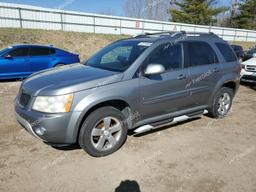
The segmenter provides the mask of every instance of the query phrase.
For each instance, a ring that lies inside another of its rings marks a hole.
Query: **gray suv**
[[[233,51],[226,41],[211,33],[164,32],[151,34],[147,33],[131,38],[117,41],[102,49],[83,64],[76,64],[39,72],[32,75],[22,83],[19,93],[15,101],[15,109],[18,122],[31,134],[37,138],[53,146],[62,146],[74,144],[78,144],[91,155],[96,157],[108,155],[119,149],[126,140],[128,130],[132,130],[136,133],[141,133],[165,125],[186,120],[205,113],[215,118],[221,118],[226,116],[232,104],[232,100],[239,86],[239,76],[241,67]]]

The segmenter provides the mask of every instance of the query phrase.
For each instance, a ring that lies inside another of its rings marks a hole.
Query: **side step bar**
[[[149,125],[144,125],[135,129],[134,132],[137,134],[139,134],[152,130],[162,127],[169,125],[177,124],[177,123],[185,121],[191,119],[198,117],[200,117],[200,116],[208,113],[208,111],[206,110],[202,111],[204,112],[198,113],[197,113],[193,115],[187,114],[189,115],[184,115],[173,118],[173,120],[167,123],[166,123],[156,126],[151,125],[147,124]]]

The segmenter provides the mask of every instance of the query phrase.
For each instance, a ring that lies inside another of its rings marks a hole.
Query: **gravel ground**
[[[92,158],[81,149],[55,149],[34,138],[21,128],[15,120],[13,108],[13,100],[18,91],[19,82],[0,82],[0,89],[0,167],[0,191],[36,191],[40,192],[50,191],[105,192],[122,191],[163,192],[167,191],[174,192],[219,192],[223,191],[232,192],[256,192],[256,104],[255,89],[247,86],[241,86],[233,104],[231,112],[225,119],[215,120],[205,116],[189,122],[169,127],[137,137],[129,136],[125,145],[117,152],[112,155],[102,158]]]

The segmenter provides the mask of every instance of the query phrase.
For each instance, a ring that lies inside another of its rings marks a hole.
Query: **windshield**
[[[85,63],[86,65],[98,68],[114,71],[123,72],[130,67],[132,63],[153,43],[148,42],[134,41],[120,41],[115,43],[111,44],[103,49],[97,53],[92,57]]]
[[[9,50],[10,50],[10,48],[6,48],[1,50],[0,51],[0,56],[1,56]]]

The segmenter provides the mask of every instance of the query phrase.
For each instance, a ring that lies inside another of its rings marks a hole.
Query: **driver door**
[[[190,103],[188,103],[189,91],[186,87],[188,83],[188,79],[189,74],[188,69],[184,68],[183,60],[183,53],[182,44],[178,44],[172,45],[170,42],[165,44],[161,45],[152,52],[145,62],[142,70],[145,70],[146,66],[150,64],[159,64],[163,65],[166,71],[162,74],[147,76],[141,75],[139,82],[140,86],[140,96],[141,104],[142,118],[145,119],[178,111],[189,107]]]
[[[14,49],[5,54],[1,59],[0,64],[0,77],[17,77],[17,78],[26,76],[30,74],[31,72],[29,62],[30,62],[28,54],[28,48],[17,48],[15,49]]]

